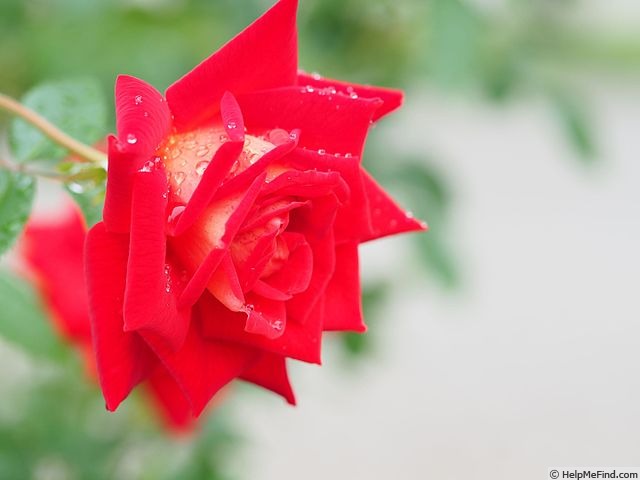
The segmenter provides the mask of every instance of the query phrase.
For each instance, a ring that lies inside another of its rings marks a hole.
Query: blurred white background
[[[379,348],[372,358],[346,370],[333,351],[325,352],[325,369],[303,366],[293,369],[299,404],[296,409],[274,408],[277,398],[260,394],[242,403],[239,416],[250,438],[248,456],[252,464],[237,467],[256,479],[468,479],[544,479],[551,466],[640,466],[640,213],[640,86],[602,81],[587,86],[597,123],[602,157],[595,168],[582,168],[548,116],[548,111],[534,99],[505,107],[491,107],[479,102],[454,100],[420,91],[410,92],[407,105],[394,127],[411,136],[414,147],[439,154],[456,194],[452,232],[464,275],[461,292],[449,293],[424,283],[403,255],[406,239],[387,239],[362,248],[364,274],[374,278],[383,275],[397,283],[393,300],[384,312],[385,321],[376,325]]]

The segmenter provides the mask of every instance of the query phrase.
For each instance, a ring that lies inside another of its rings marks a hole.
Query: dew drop
[[[209,165],[210,162],[208,161],[200,161],[202,162],[198,162],[196,166],[196,171],[197,175],[202,176]]]
[[[126,139],[127,143],[132,144],[130,145],[136,144],[138,140],[136,136],[135,135],[130,133],[130,134],[127,135]]]
[[[271,324],[271,325],[273,329],[274,330],[279,332],[283,330],[283,322],[279,320],[276,321]]]
[[[324,149],[319,149],[318,152],[318,154],[323,155],[327,154],[326,153],[326,150]]]
[[[291,132],[289,135],[290,140],[296,140],[298,138],[298,134],[295,132]]]
[[[227,124],[227,128],[231,130],[238,128],[236,122],[232,121],[229,121]]]
[[[154,170],[156,166],[156,162],[150,160],[146,162],[145,162],[141,169],[138,171],[143,172],[150,172]]]
[[[407,211],[406,214],[406,218],[411,219],[415,218],[414,217],[414,216],[413,212],[409,211]]]
[[[358,99],[359,97],[357,93],[355,92],[351,92],[350,95],[349,95],[351,99]]]
[[[186,175],[184,172],[180,171],[179,171],[174,174],[174,178],[177,185],[178,185],[182,184],[186,177]]]
[[[85,187],[81,184],[76,182],[68,183],[68,187],[70,191],[77,194],[81,194],[84,193]]]
[[[201,146],[198,150],[197,149],[196,156],[201,158],[207,156],[209,153],[209,148],[205,146]]]
[[[139,105],[143,103],[143,99],[142,95],[137,95],[134,97],[134,101],[135,105]]]
[[[350,153],[346,153],[345,156],[345,158],[352,158],[352,154]]]
[[[144,117],[147,118],[149,117],[149,112],[145,111],[143,114]]]
[[[321,80],[322,78],[322,76],[317,72],[313,72],[311,75],[311,77],[315,80]]]
[[[186,207],[183,205],[178,205],[173,208],[168,218],[168,223],[173,223],[177,218],[185,209]]]
[[[309,85],[308,84],[305,88],[305,92],[308,93],[313,93],[315,92],[315,88]]]

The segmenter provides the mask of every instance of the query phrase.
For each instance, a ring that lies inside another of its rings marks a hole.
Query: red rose
[[[96,370],[92,344],[88,300],[84,277],[83,250],[86,234],[86,229],[78,210],[71,208],[65,212],[64,217],[51,221],[36,220],[29,223],[25,231],[21,247],[21,254],[38,288],[50,316],[62,336],[81,350],[86,360],[87,368],[91,376],[95,377]],[[192,418],[185,398],[182,405],[175,403],[179,396],[165,394],[167,382],[159,372],[150,376],[146,384],[150,399],[157,408],[167,426],[173,430],[182,431],[193,426]]]
[[[167,393],[181,406],[186,398],[193,414],[198,415],[214,394],[236,377],[275,391],[294,404],[285,364],[286,357],[319,364],[322,332],[331,330],[363,332],[358,265],[358,244],[382,236],[426,228],[398,207],[360,166],[360,156],[370,124],[401,105],[401,92],[360,86],[300,74],[297,69],[296,0],[281,0],[261,18],[168,89],[165,97],[141,80],[122,75],[116,83],[117,137],[110,137],[108,179],[103,221],[90,231],[86,243],[86,263],[94,341],[101,384],[108,408],[113,411],[137,383],[161,372],[167,383]]]

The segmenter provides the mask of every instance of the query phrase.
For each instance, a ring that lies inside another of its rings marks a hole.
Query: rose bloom
[[[80,350],[86,362],[89,377],[96,378],[95,356],[93,352],[89,314],[88,298],[84,278],[83,247],[86,235],[86,228],[79,212],[74,208],[66,208],[60,217],[45,220],[41,218],[29,222],[21,242],[19,251],[27,269],[26,273],[34,283],[43,300],[43,304],[59,335]],[[164,395],[164,381],[159,370],[158,374],[151,375],[145,383],[147,395],[167,427],[176,432],[186,431],[195,425],[185,398],[183,407],[174,403],[181,398]]]
[[[107,188],[103,222],[90,229],[85,248],[93,337],[101,386],[108,410],[114,410],[137,384],[151,377],[162,383],[165,400],[197,416],[217,391],[236,378],[251,382],[282,395],[290,404],[295,402],[285,363],[288,358],[319,364],[321,360],[321,339],[323,331],[366,331],[362,316],[357,245],[383,236],[426,228],[397,206],[363,169],[359,160],[370,125],[402,104],[401,92],[339,82],[297,72],[296,0],[281,0],[256,22],[166,90],[166,98],[145,82],[125,75],[116,79],[117,136],[109,139]]]

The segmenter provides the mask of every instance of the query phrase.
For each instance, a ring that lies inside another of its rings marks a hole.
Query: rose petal
[[[299,146],[315,150],[323,150],[331,154],[339,153],[360,156],[374,114],[383,102],[378,99],[354,99],[342,94],[320,94],[316,91],[309,93],[299,87],[289,87],[239,95],[238,100],[243,112],[244,119],[248,129],[270,129],[275,126],[286,129],[301,129]]]
[[[226,222],[224,232],[221,236],[220,240],[198,267],[181,296],[178,304],[179,308],[185,308],[194,304],[211,281],[212,277],[223,258],[231,243],[238,232],[250,211],[264,183],[265,175],[264,174],[255,179],[253,183],[245,193],[244,197],[235,205],[235,209],[228,218]],[[188,241],[197,241],[192,239],[178,239],[173,242],[178,253],[182,250],[181,245]]]
[[[178,127],[184,129],[216,114],[216,103],[225,91],[240,93],[295,84],[297,73],[297,44],[296,21],[297,0],[282,0],[232,40],[186,75],[169,87],[166,94]]]
[[[126,236],[107,233],[103,223],[98,223],[88,233],[85,248],[86,272],[93,337],[100,383],[106,402],[107,409],[113,411],[137,384],[148,377],[158,360],[137,333],[125,333],[122,312],[128,251],[128,241]]]
[[[370,230],[362,233],[361,240],[363,242],[387,236],[406,232],[417,231],[426,231],[428,227],[425,223],[419,221],[410,214],[397,205],[394,201],[377,183],[366,171],[362,170],[365,190],[369,203],[371,225]]]
[[[177,432],[188,431],[194,426],[194,418],[189,401],[173,378],[165,368],[157,368],[151,376],[147,385],[151,394],[150,399],[157,405],[160,412],[168,427]]]
[[[362,332],[366,332],[366,327],[363,321],[361,302],[361,294],[358,253],[357,243],[341,244],[336,247],[336,260],[334,273],[326,288],[324,295],[324,310],[325,316],[323,326],[323,330],[327,331],[332,330]]]
[[[349,188],[349,197],[341,199],[341,204],[337,212],[334,227],[335,238],[337,243],[360,240],[361,232],[370,230],[370,224],[368,198],[365,194],[359,157],[336,157],[332,155],[321,155],[314,151],[297,149],[284,160],[285,165],[298,169],[307,170],[314,168],[324,172],[338,172]]]
[[[258,161],[250,166],[239,174],[226,181],[218,190],[217,195],[220,199],[241,191],[247,188],[259,174],[263,173],[268,166],[284,157],[294,150],[298,144],[299,132],[294,131],[291,135],[295,136],[289,142],[279,145],[265,153]]]
[[[292,323],[287,323],[284,333],[279,338],[271,339],[261,335],[250,334],[245,331],[246,315],[242,313],[231,312],[211,295],[204,295],[198,304],[201,308],[203,318],[202,331],[206,338],[253,348],[262,351],[266,351],[311,363],[320,363],[321,331],[321,319],[316,320],[310,312],[308,316],[310,320],[304,325]]]
[[[129,153],[116,137],[108,136],[108,162],[107,185],[103,215],[105,225],[110,232],[125,233],[129,231],[131,219],[131,199],[133,184],[133,175],[140,168],[139,164],[144,161],[145,157]]]
[[[166,137],[171,127],[171,113],[167,104],[163,97],[155,88],[143,81],[131,76],[121,75],[117,77],[115,89],[116,121],[118,138],[124,147],[125,151],[148,157],[152,156],[159,145]]]
[[[284,357],[272,354],[264,353],[255,364],[241,375],[241,379],[272,391],[284,397],[287,402],[292,405],[296,404],[295,396],[289,380],[286,365],[286,360]]]
[[[299,72],[297,81],[300,86],[310,86],[320,89],[334,88],[341,93],[355,98],[380,99],[383,103],[376,111],[372,119],[375,122],[400,107],[403,103],[404,95],[402,91],[392,89],[370,86],[361,85],[307,74],[303,72]]]
[[[265,281],[269,286],[277,291],[285,292],[290,295],[303,292],[309,287],[313,273],[314,262],[313,261],[313,252],[303,235],[290,232],[286,232],[281,236],[287,243],[289,252],[287,261],[280,270],[268,277]]]
[[[132,221],[124,305],[124,331],[148,330],[163,338],[173,350],[178,350],[184,341],[188,328],[190,313],[188,309],[179,311],[176,306],[177,298],[180,293],[175,266],[167,263],[166,252],[165,221],[167,182],[164,172],[159,170],[150,172],[137,172],[133,195]]]
[[[194,224],[199,217],[205,210],[215,195],[223,180],[228,174],[233,164],[242,152],[243,146],[243,142],[224,142],[216,152],[203,174],[202,178],[195,190],[185,209],[181,214],[171,235],[177,236],[181,235]]]
[[[247,319],[245,325],[245,331],[249,333],[260,335],[272,340],[281,337],[285,331],[286,325],[286,310],[284,302],[270,299],[252,294],[248,294],[247,299],[248,303],[247,308]]]
[[[246,371],[260,356],[259,351],[237,345],[232,346],[204,338],[200,330],[200,318],[196,317],[191,323],[190,329],[183,347],[176,353],[167,348],[162,340],[150,334],[143,334],[144,338],[161,360],[188,399],[195,417],[199,415],[212,397],[223,387]]]

